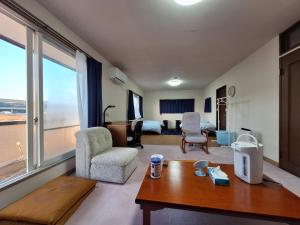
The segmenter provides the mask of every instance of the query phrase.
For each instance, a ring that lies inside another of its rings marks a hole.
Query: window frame
[[[44,137],[43,121],[43,115],[44,111],[43,106],[43,55],[42,44],[43,40],[46,40],[59,49],[75,58],[75,51],[69,48],[63,44],[46,34],[37,27],[9,8],[1,3],[0,4],[0,13],[25,26],[26,30],[26,47],[21,44],[12,42],[14,40],[6,40],[4,35],[1,39],[19,47],[25,47],[27,80],[26,86],[27,90],[26,97],[26,108],[27,112],[26,119],[26,129],[27,135],[26,139],[27,143],[27,163],[26,161],[27,168],[26,173],[19,175],[10,177],[1,181],[0,182],[0,191],[9,187],[36,174],[48,169],[69,159],[75,157],[75,149],[51,158],[44,160],[44,145],[43,141]],[[67,65],[62,65],[68,68],[74,70]]]

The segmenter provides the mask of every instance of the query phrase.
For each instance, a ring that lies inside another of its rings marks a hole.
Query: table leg
[[[147,207],[143,207],[143,225],[151,225],[151,210]]]

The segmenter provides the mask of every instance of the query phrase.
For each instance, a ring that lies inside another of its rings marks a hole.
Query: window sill
[[[73,154],[61,160],[41,167],[33,170],[24,174],[14,177],[11,178],[11,179],[1,182],[0,183],[0,192],[17,184],[34,176],[47,170],[64,162],[70,159],[75,157],[75,154]]]

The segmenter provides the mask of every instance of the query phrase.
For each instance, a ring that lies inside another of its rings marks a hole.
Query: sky
[[[26,66],[25,49],[16,46],[0,39],[0,98],[17,99],[22,100],[26,100]],[[55,98],[59,101],[69,100],[75,96],[76,98],[76,72],[70,69],[44,58],[43,61],[44,87],[44,99],[48,101],[48,98]]]
[[[26,68],[25,49],[20,48],[0,39],[0,98],[15,99],[21,100],[25,100],[26,96]]]
[[[77,106],[77,99],[76,72],[70,69],[43,57],[43,74],[44,110],[49,121],[60,123],[62,126],[66,120],[67,124],[78,119]],[[0,98],[22,100],[26,100],[26,59],[25,50],[19,47],[0,39]]]

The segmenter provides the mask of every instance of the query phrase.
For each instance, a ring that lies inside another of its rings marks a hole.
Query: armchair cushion
[[[196,136],[192,135],[194,136],[186,136],[185,139],[186,142],[195,143],[203,143],[207,142],[207,138],[203,135],[196,135],[198,136],[194,135]]]
[[[110,131],[105,128],[100,127],[100,130],[98,126],[98,128],[92,128],[87,132],[86,132],[88,140],[87,140],[89,144],[91,153],[92,153],[92,156],[94,156],[98,154],[107,150],[107,149],[112,147],[112,137]]]
[[[107,151],[92,158],[92,164],[97,164],[125,166],[129,164],[136,156],[138,152],[139,151],[135,148],[127,148],[113,147]]]
[[[109,150],[94,157],[92,160],[90,171],[91,177],[93,179],[110,182],[121,183],[125,183],[132,173],[137,166],[137,158],[138,150],[135,148],[118,148],[116,147]]]

